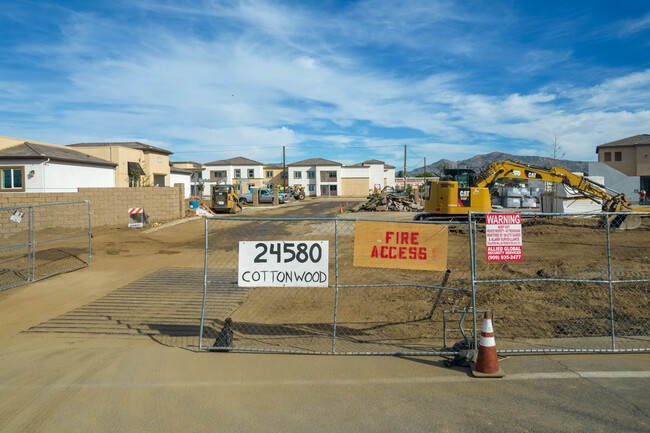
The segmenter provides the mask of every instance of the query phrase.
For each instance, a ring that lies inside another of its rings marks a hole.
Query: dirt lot
[[[450,225],[448,265],[451,272],[447,286],[458,291],[419,287],[441,285],[444,273],[357,268],[352,266],[354,221],[343,221],[338,224],[339,285],[404,284],[391,287],[341,287],[337,293],[334,289],[257,289],[233,291],[232,286],[210,285],[207,299],[205,344],[210,344],[220,331],[227,316],[234,320],[237,346],[246,348],[330,351],[334,322],[334,305],[337,301],[337,350],[360,352],[442,350],[447,326],[448,345],[461,338],[458,328],[461,313],[447,313],[443,324],[443,311],[462,311],[468,306],[471,283],[467,226]],[[0,292],[7,322],[0,335],[11,335],[21,331],[35,334],[126,335],[153,339],[169,345],[196,349],[198,342],[204,256],[204,223],[201,218],[177,224],[143,231],[121,227],[100,227],[93,230],[92,266],[30,286]],[[518,282],[478,283],[477,306],[494,312],[497,331],[504,348],[568,347],[573,348],[610,348],[609,285],[590,282],[608,279],[606,236],[598,218],[587,219],[533,220],[524,222],[524,260],[520,262],[486,262],[481,226],[477,238],[477,277],[485,281],[514,279]],[[334,225],[317,222],[235,222],[227,216],[209,223],[209,268],[219,275],[214,280],[236,281],[236,242],[245,239],[327,239],[334,245]],[[647,283],[618,283],[613,285],[614,320],[619,348],[647,346],[650,318]],[[633,231],[611,232],[612,276],[620,280],[638,280],[650,274],[650,262],[646,255],[650,224]],[[315,200],[276,207],[248,208],[240,217],[330,217],[411,220],[412,213],[338,213],[359,201]],[[539,278],[570,278],[574,282],[526,281]],[[335,274],[333,247],[331,251],[330,284]],[[464,320],[465,331],[471,329],[471,316]]]

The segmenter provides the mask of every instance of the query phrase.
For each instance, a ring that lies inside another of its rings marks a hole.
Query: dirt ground
[[[262,349],[287,347],[291,350],[330,351],[334,322],[334,303],[337,302],[337,350],[359,352],[443,349],[445,335],[451,343],[459,339],[458,321],[470,300],[471,281],[468,234],[465,225],[450,226],[448,263],[451,274],[446,286],[458,291],[420,287],[441,285],[444,274],[352,267],[354,222],[346,221],[338,223],[339,285],[404,284],[391,287],[345,287],[316,291],[312,289],[257,289],[235,292],[218,285],[209,286],[204,334],[208,346],[220,331],[227,316],[233,318],[238,346]],[[3,316],[0,337],[27,331],[34,334],[127,335],[154,339],[173,346],[196,348],[198,343],[205,241],[203,219],[194,219],[182,223],[144,230],[121,227],[93,227],[91,267],[0,293]],[[597,219],[533,220],[524,222],[524,260],[520,262],[486,262],[480,225],[477,240],[477,275],[479,280],[517,279],[522,281],[478,284],[477,307],[493,311],[497,330],[501,339],[535,340],[536,344],[571,344],[586,348],[610,347],[609,285],[584,281],[607,279],[606,236]],[[220,274],[216,280],[236,280],[236,245],[240,239],[328,239],[334,244],[334,227],[312,222],[233,222],[229,215],[209,224],[210,253],[207,265]],[[650,318],[648,283],[619,283],[613,285],[614,322],[623,347],[647,346]],[[350,199],[338,201],[316,200],[274,207],[247,208],[239,217],[327,217],[411,220],[413,213],[339,213],[360,201]],[[648,220],[638,231],[611,232],[612,276],[621,280],[646,278],[650,271],[646,247],[650,230]],[[539,278],[572,278],[576,282],[531,282],[526,279]],[[330,284],[336,273],[331,251]],[[466,331],[471,327],[470,316],[462,324]]]

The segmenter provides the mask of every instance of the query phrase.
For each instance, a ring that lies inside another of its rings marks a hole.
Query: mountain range
[[[436,175],[440,174],[444,168],[468,168],[473,169],[478,172],[483,167],[493,162],[497,161],[506,160],[532,166],[547,168],[554,167],[559,167],[564,168],[572,172],[586,172],[588,169],[588,162],[584,161],[573,161],[548,157],[534,156],[525,156],[515,155],[499,152],[492,152],[492,153],[481,155],[477,155],[471,158],[459,161],[453,161],[446,159],[441,159],[433,163],[426,166],[427,172]],[[407,172],[407,176],[413,177],[423,173],[424,167],[420,167]]]

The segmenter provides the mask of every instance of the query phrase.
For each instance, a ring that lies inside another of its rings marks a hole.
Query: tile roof
[[[198,168],[202,168],[202,164],[192,161],[170,161],[170,165],[173,166],[177,164],[191,164],[193,167]]]
[[[342,164],[338,162],[333,161],[320,158],[312,158],[300,161],[289,164],[286,165],[290,166],[342,166]]]
[[[615,141],[614,141],[597,146],[596,153],[598,153],[598,149],[605,147],[633,146],[638,145],[645,145],[650,144],[650,134],[641,134],[630,137]]]
[[[181,174],[192,175],[196,172],[189,169],[183,169],[172,166],[170,166],[170,173],[177,174]]]
[[[45,145],[27,142],[18,145],[0,150],[0,159],[32,159],[61,161],[85,164],[88,165],[95,165],[115,167],[118,164],[77,151],[63,146]]]
[[[102,142],[100,143],[82,143],[70,144],[66,146],[73,147],[103,147],[118,146],[145,151],[152,152],[160,153],[170,155],[174,153],[161,148],[138,142]]]
[[[240,157],[236,157],[228,159],[215,161],[204,164],[205,165],[217,166],[242,165],[265,165],[261,163],[247,158],[239,156]]]

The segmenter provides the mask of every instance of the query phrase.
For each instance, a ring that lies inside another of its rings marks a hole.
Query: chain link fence
[[[650,257],[648,246],[650,239],[650,214],[554,214],[522,213],[522,261],[487,261],[485,214],[472,213],[469,218],[473,245],[473,279],[477,309],[493,309],[499,352],[599,352],[649,350],[650,346],[650,302],[648,286],[650,281]],[[621,222],[625,218],[635,228],[623,230]]]
[[[90,202],[75,202],[0,208],[0,291],[43,279],[60,273],[74,270],[89,266],[91,258],[91,237]]]
[[[461,312],[447,318],[446,329],[462,339],[460,323],[471,329],[469,310],[471,301],[468,230],[467,223],[449,225],[449,272],[437,272],[353,267],[355,220],[299,219],[207,218],[206,223],[205,284],[200,346],[204,349],[307,353],[368,354],[431,354],[450,353],[450,349],[444,347],[443,311]],[[329,287],[259,287],[247,288],[237,286],[239,241],[329,241]]]
[[[205,224],[205,270],[200,342],[201,349],[309,353],[364,354],[451,354],[459,350],[450,347],[454,341],[472,342],[484,310],[493,312],[499,353],[552,352],[601,352],[650,350],[650,311],[648,287],[650,280],[650,255],[647,248],[650,230],[650,214],[634,214],[638,224],[633,230],[620,230],[620,219],[627,214],[556,214],[522,213],[523,260],[519,261],[487,261],[485,214],[472,213],[468,222],[408,222],[412,224],[444,224],[448,229],[448,272],[437,272],[358,267],[353,266],[355,219],[305,219],[207,218]],[[324,288],[268,287],[245,288],[237,286],[239,241],[329,241],[329,286]]]

